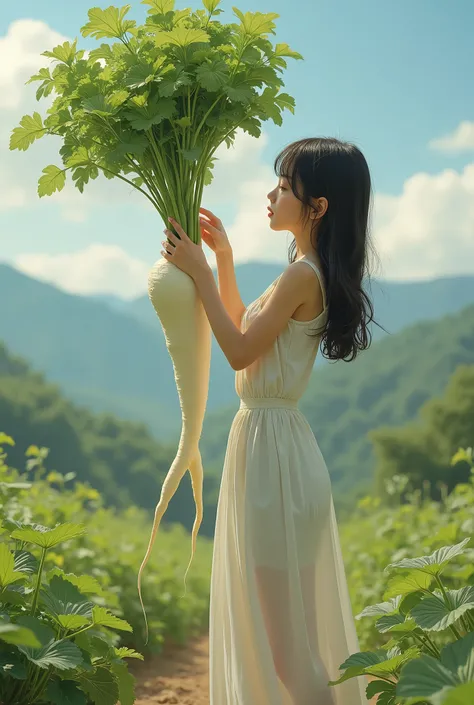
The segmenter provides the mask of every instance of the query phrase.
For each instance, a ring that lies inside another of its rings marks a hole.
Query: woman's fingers
[[[213,213],[207,209],[200,207],[200,211],[202,211],[206,216],[210,218],[210,220],[217,224],[217,226],[221,225],[221,222],[219,218]]]

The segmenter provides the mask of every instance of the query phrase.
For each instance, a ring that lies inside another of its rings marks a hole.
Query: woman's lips
[[[268,217],[271,217],[273,215],[273,211],[269,208],[267,209],[268,211]]]

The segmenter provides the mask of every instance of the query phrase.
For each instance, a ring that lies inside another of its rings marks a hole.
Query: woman
[[[230,243],[219,218],[201,208],[201,237],[216,254],[220,295],[201,247],[192,243],[178,224],[172,221],[181,239],[169,232],[162,254],[194,279],[216,339],[236,373],[236,390],[242,402],[230,429],[218,502],[211,584],[210,627],[210,705],[359,705],[366,702],[364,678],[352,679],[332,688],[327,681],[338,679],[340,663],[359,649],[341,553],[328,471],[313,432],[297,404],[309,381],[319,344],[329,360],[351,360],[371,343],[367,327],[374,311],[361,283],[367,269],[368,227],[372,184],[366,160],[356,146],[334,139],[308,138],[288,145],[275,160],[278,186],[268,194],[270,226],[273,231],[289,230],[294,235],[287,269],[246,309],[237,289]]]

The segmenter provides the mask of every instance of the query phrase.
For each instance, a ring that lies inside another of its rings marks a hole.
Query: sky
[[[294,140],[310,136],[332,136],[355,143],[364,153],[371,171],[374,193],[372,236],[380,261],[375,276],[392,280],[425,280],[439,277],[474,273],[474,85],[472,81],[474,4],[468,0],[447,3],[440,0],[400,0],[396,3],[377,0],[222,0],[220,22],[237,21],[231,9],[234,4],[241,10],[279,13],[272,42],[285,42],[303,55],[304,61],[288,60],[284,91],[296,98],[295,116],[285,110],[281,127],[265,121],[259,140],[239,131],[233,148],[219,147],[213,183],[204,190],[203,205],[221,217],[231,242],[236,264],[257,260],[285,264],[292,235],[269,229],[266,194],[277,184],[272,163],[281,149]],[[77,36],[79,48],[92,49],[98,40],[81,37],[80,28],[86,23],[90,0],[65,3],[61,0],[24,0],[20,3],[2,3],[0,10],[0,259],[37,278],[48,281],[69,292],[83,294],[110,293],[129,299],[145,293],[148,271],[160,254],[164,224],[145,198],[121,182],[97,179],[81,194],[69,182],[63,192],[39,199],[36,182],[46,164],[61,164],[58,153],[61,143],[53,138],[41,139],[25,152],[8,150],[9,136],[23,115],[37,111],[44,116],[49,103],[35,100],[36,84],[25,85],[26,80],[49,61],[40,53]],[[147,7],[133,0],[130,17],[144,22]],[[176,9],[200,7],[200,3],[177,0]],[[215,263],[212,252],[204,245],[211,266]]]

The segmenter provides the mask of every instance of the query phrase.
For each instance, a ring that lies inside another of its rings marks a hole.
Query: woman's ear
[[[321,197],[317,199],[313,199],[312,210],[310,216],[311,219],[316,219],[318,220],[322,218],[326,212],[328,208],[328,201],[325,197]]]

